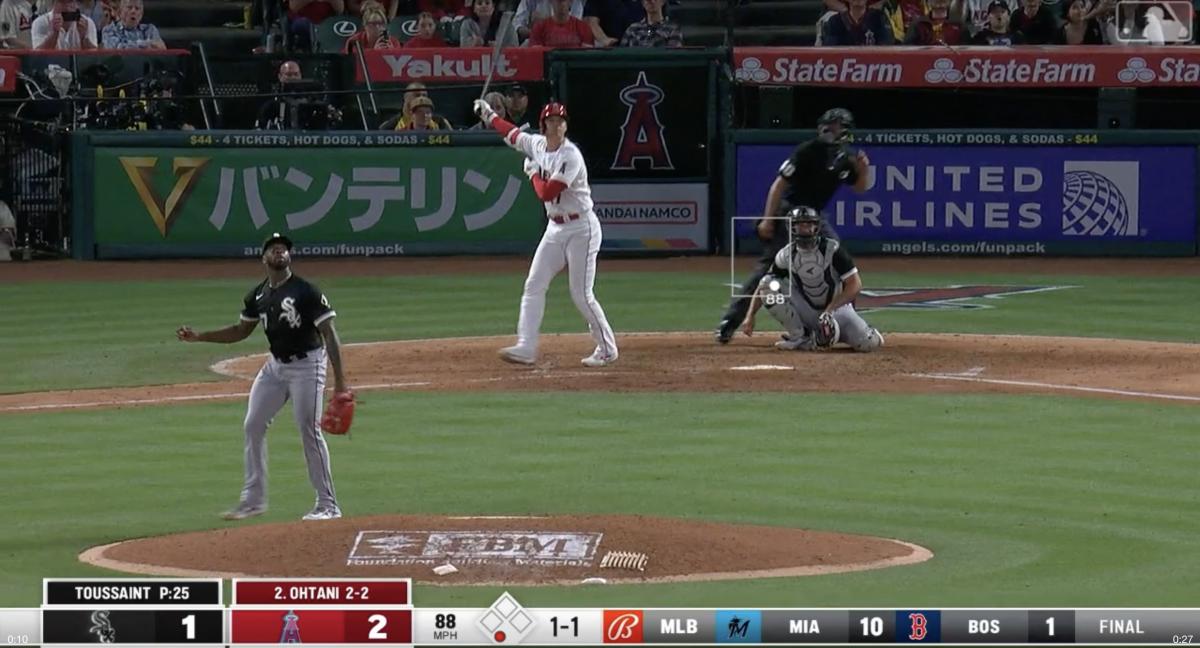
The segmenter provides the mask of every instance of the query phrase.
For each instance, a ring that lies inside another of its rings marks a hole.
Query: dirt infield
[[[539,363],[530,368],[500,362],[495,350],[511,342],[509,336],[405,341],[351,345],[345,350],[350,384],[358,390],[467,391],[754,392],[997,393],[1051,393],[1200,405],[1200,345],[1173,343],[1078,338],[936,334],[891,334],[881,351],[862,355],[843,348],[821,353],[783,352],[773,348],[774,334],[740,337],[728,346],[715,346],[707,333],[621,334],[622,356],[618,364],[599,370],[583,368],[578,361],[592,350],[589,339],[582,335],[546,335]],[[262,354],[225,360],[214,368],[231,379],[223,382],[0,395],[0,413],[107,407],[129,407],[245,398],[252,379],[265,358]],[[820,378],[837,375],[837,382]]]
[[[375,516],[316,523],[265,524],[134,540],[92,549],[80,557],[84,562],[122,571],[151,574],[286,577],[410,577],[419,582],[447,585],[504,584],[577,584],[588,578],[602,578],[609,583],[690,581],[799,576],[874,569],[917,563],[933,558],[928,549],[895,540],[779,527],[736,525],[672,518],[606,515],[517,517]],[[433,568],[452,564],[459,571],[439,576]]]

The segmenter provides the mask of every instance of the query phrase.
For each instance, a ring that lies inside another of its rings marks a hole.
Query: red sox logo
[[[657,113],[656,107],[665,97],[661,88],[648,82],[644,71],[639,71],[637,82],[620,90],[620,99],[629,109],[624,123],[621,128],[621,139],[611,170],[634,170],[636,160],[649,160],[651,170],[674,170],[663,134],[664,128]]]

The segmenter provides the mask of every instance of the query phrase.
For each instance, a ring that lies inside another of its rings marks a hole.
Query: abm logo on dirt
[[[451,561],[458,565],[476,565],[503,564],[521,566],[559,566],[568,567],[591,566],[604,533],[592,532],[505,531],[413,531],[371,530],[360,531],[347,558],[347,566],[408,565],[436,565]]]

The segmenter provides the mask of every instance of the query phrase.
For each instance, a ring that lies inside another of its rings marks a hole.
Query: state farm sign
[[[375,83],[421,81],[485,81],[493,63],[492,48],[419,48],[394,50],[369,50],[363,53],[371,81]],[[496,60],[493,81],[541,81],[544,75],[544,48],[530,47],[526,48],[506,48]],[[364,82],[361,65],[356,65],[356,82]]]
[[[1200,83],[1200,47],[1146,48],[1080,47],[1030,47],[948,50],[944,48],[903,47],[875,48],[735,48],[736,79],[740,83],[754,85],[827,85],[857,87],[936,87],[943,86],[1018,87],[1074,87],[1185,86]]]

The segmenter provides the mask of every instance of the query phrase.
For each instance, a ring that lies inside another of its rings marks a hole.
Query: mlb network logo
[[[604,633],[604,643],[614,643],[637,644],[643,643],[644,633],[644,619],[642,610],[607,610],[603,611]]]

